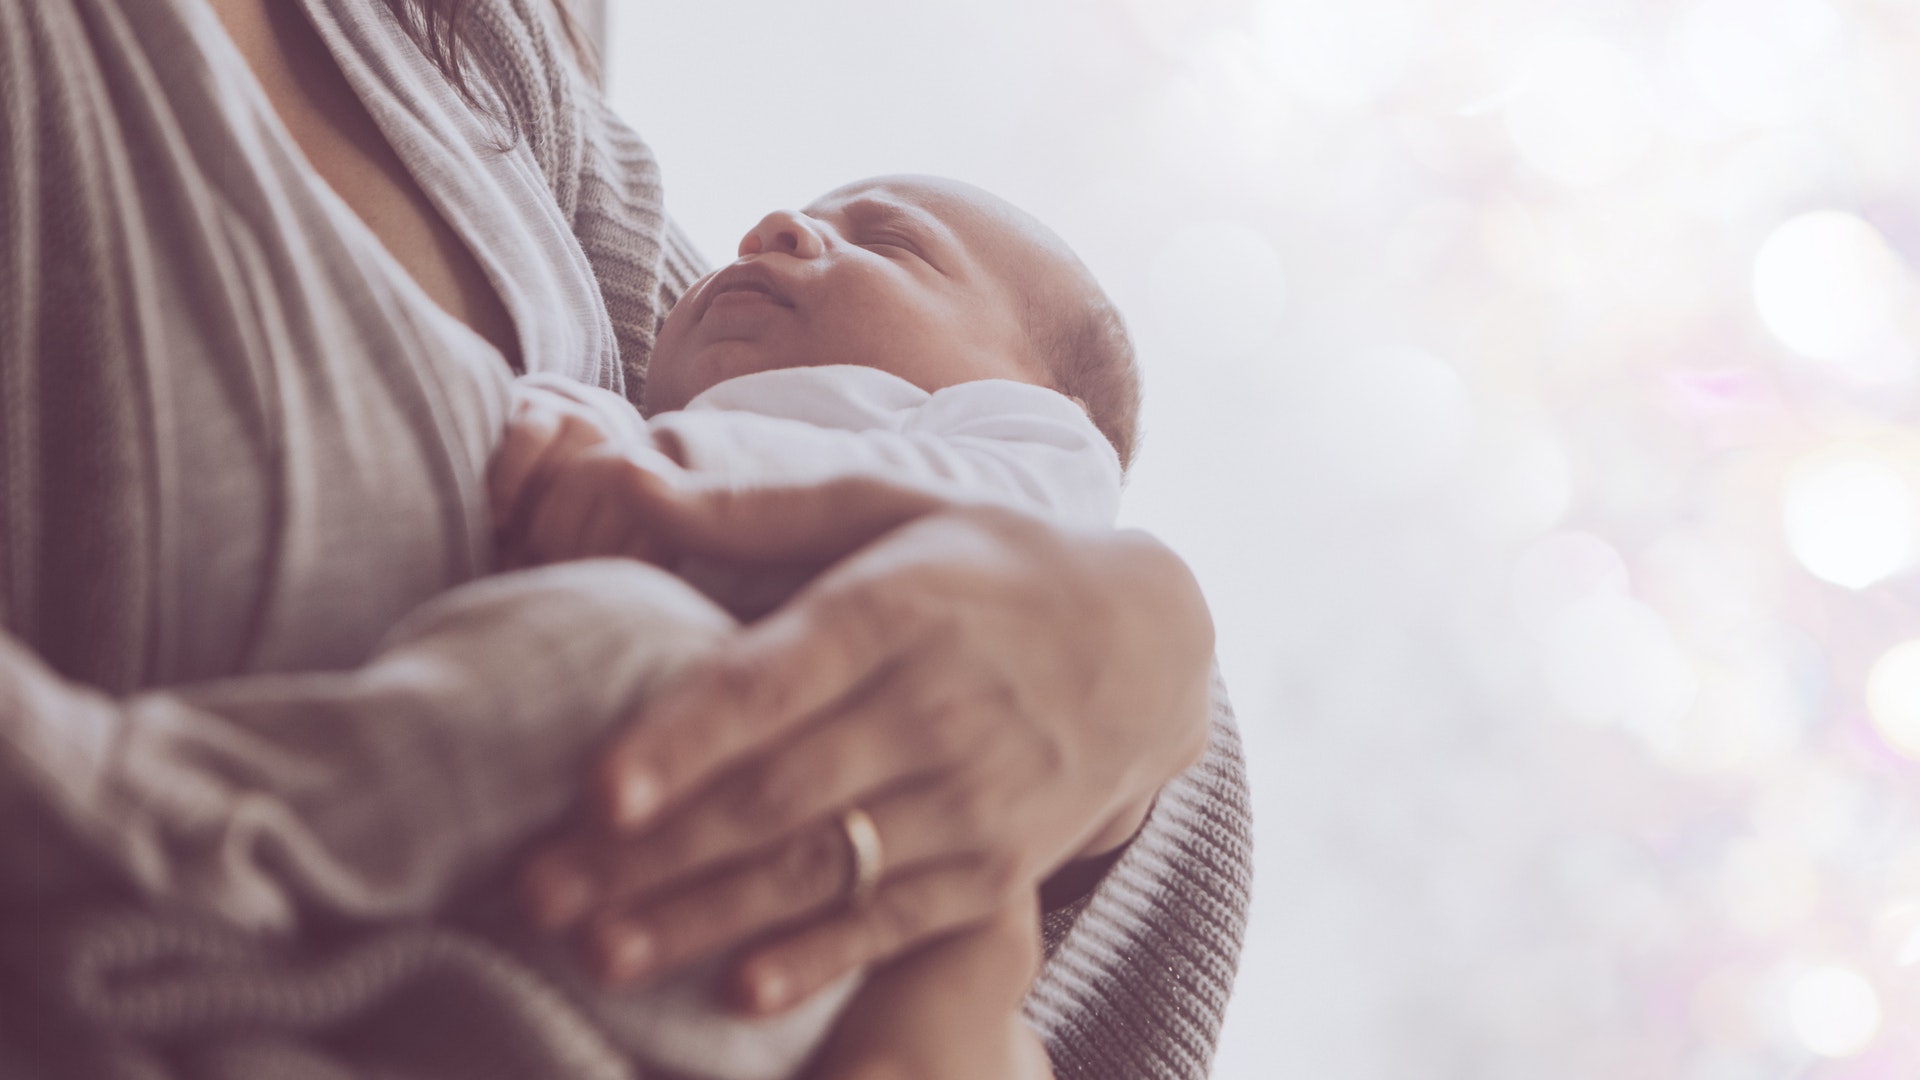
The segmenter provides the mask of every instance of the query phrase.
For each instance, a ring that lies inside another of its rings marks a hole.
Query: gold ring
[[[883,873],[883,849],[879,833],[871,817],[864,810],[852,806],[841,813],[838,820],[849,847],[851,860],[845,899],[848,906],[857,907],[864,905],[876,891]]]

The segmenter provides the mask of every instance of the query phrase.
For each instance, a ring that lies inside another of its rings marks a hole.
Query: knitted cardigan
[[[240,373],[227,385],[240,438],[273,464],[289,458],[287,401],[247,395],[283,376],[317,399],[351,392],[325,369],[288,374],[257,371],[258,334],[337,335],[338,327],[227,319],[191,284],[204,274],[267,279],[281,291],[337,286],[352,252],[326,244],[275,259],[247,224],[290,214],[245,144],[223,145],[185,101],[221,99],[219,77],[180,66],[208,17],[196,0],[0,0],[0,627],[0,1033],[0,1075],[97,1078],[614,1078],[632,1073],[572,1001],[473,929],[501,917],[482,903],[448,910],[443,891],[354,892],[318,871],[261,797],[313,783],[303,746],[209,721],[207,701],[250,701],[256,686],[240,678],[198,698],[166,689],[184,664],[164,628],[194,597],[167,574],[162,522],[195,492],[155,482],[153,407],[181,389],[154,338],[166,326],[192,327],[191,349]],[[1045,915],[1047,960],[1026,1007],[1062,1078],[1204,1077],[1234,976],[1249,894],[1249,815],[1237,731],[1216,681],[1213,738],[1206,759],[1165,788],[1143,829],[1091,894]],[[475,0],[469,26],[495,93],[597,281],[611,343],[573,374],[637,398],[659,319],[702,262],[665,216],[653,155],[580,74],[541,0]],[[395,380],[382,407],[430,416],[426,498],[447,502],[481,470],[500,418],[482,403],[464,418],[414,384]],[[238,179],[194,211],[225,231],[194,234],[166,215],[140,216],[142,184],[181,189],[167,146],[200,150],[193,167]],[[350,779],[403,815],[419,796],[403,769]],[[304,881],[287,910],[237,889],[246,873]],[[455,535],[445,589],[485,571],[485,552],[465,550]],[[297,505],[256,526],[284,545],[299,545]],[[400,320],[391,339],[337,341],[351,349],[402,349],[413,332]],[[402,859],[395,877],[427,873]],[[443,516],[460,535],[457,505]]]

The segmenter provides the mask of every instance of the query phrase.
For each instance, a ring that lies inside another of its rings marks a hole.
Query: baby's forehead
[[[971,184],[934,177],[903,176],[868,179],[837,188],[808,206],[809,213],[903,219],[924,218],[944,228],[986,260],[998,262],[1043,263],[1056,252],[1071,255],[1048,228],[1014,205]]]
[[[857,181],[832,191],[807,208],[809,213],[878,218],[922,218],[947,231],[1007,294],[1002,299],[1031,309],[1074,305],[1092,289],[1097,291],[1076,255],[1051,229],[1012,203],[970,184],[938,177],[900,176]]]

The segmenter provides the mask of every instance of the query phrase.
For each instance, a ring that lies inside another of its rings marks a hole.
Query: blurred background
[[[761,215],[870,173],[922,170],[970,179],[1024,205],[1071,241],[1131,318],[1147,373],[1146,437],[1123,512],[1182,551],[1207,587],[1251,762],[1259,845],[1253,920],[1218,1077],[1772,1080],[1913,1077],[1920,1062],[1920,575],[1920,435],[1913,427],[1920,362],[1920,3],[1906,0],[747,0],[613,0],[610,92],[663,159],[670,208],[715,260]]]

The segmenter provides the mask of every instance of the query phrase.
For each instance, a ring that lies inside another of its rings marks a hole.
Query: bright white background
[[[1920,616],[1915,286],[1909,259],[1920,249],[1920,5],[1898,0],[684,0],[614,0],[609,88],[663,160],[670,209],[716,260],[757,217],[870,173],[925,170],[979,182],[1035,212],[1072,242],[1131,318],[1148,375],[1147,438],[1123,513],[1184,553],[1206,586],[1251,759],[1259,844],[1253,929],[1217,1072],[1222,1077],[1754,1080],[1912,1076],[1920,1061],[1910,1017],[1920,1002],[1920,644]]]

